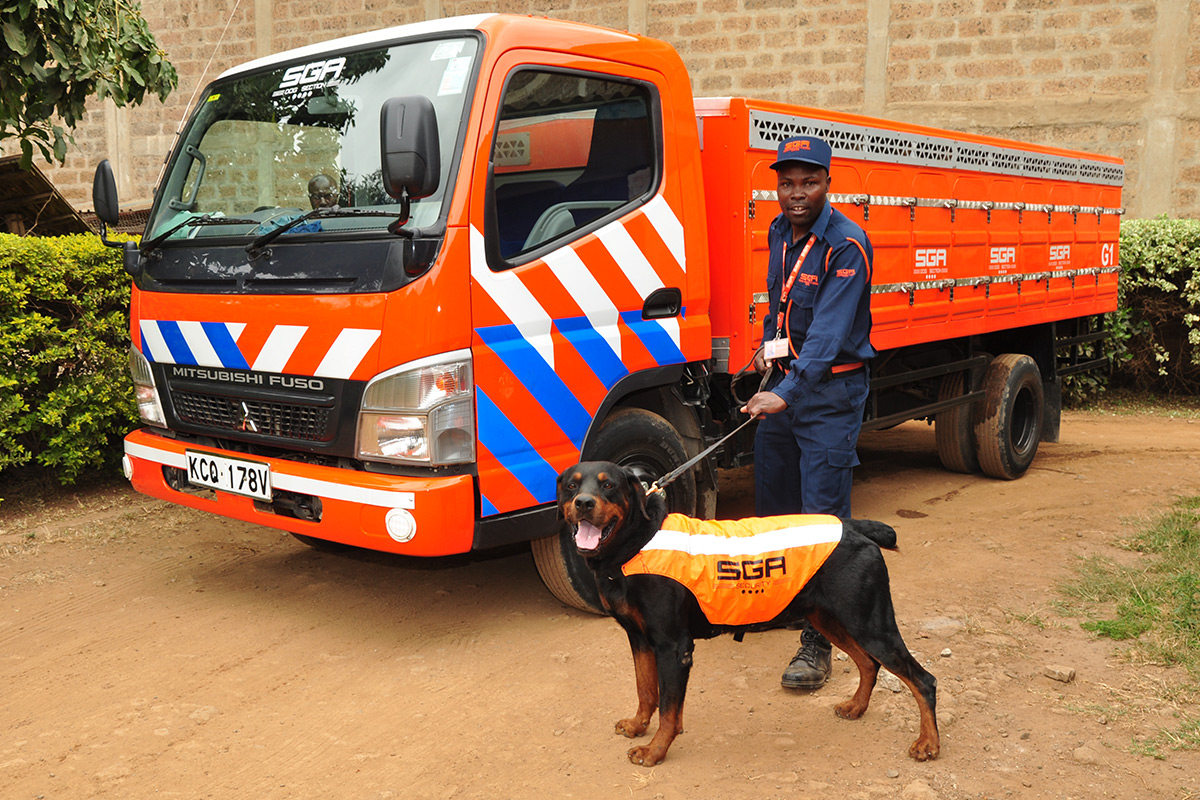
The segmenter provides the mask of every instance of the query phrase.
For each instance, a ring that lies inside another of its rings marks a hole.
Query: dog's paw
[[[662,763],[665,757],[665,752],[658,752],[653,748],[649,746],[639,746],[630,749],[627,755],[632,763],[641,766],[652,767]]]
[[[915,741],[910,747],[909,752],[910,757],[917,761],[921,762],[933,760],[937,758],[940,752],[940,743],[937,738],[929,739],[923,736]]]
[[[851,699],[835,705],[834,712],[839,718],[850,720],[856,720],[862,717],[868,707],[864,704],[860,704]]]
[[[628,738],[636,738],[642,736],[647,731],[648,724],[635,718],[630,718],[617,721],[615,725],[615,732]]]

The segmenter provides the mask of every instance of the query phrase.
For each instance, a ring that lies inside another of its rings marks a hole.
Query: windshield
[[[391,96],[425,95],[434,103],[442,158],[439,188],[433,196],[412,202],[410,226],[430,226],[440,217],[478,48],[474,37],[411,42],[393,47],[342,55],[326,54],[305,62],[285,64],[267,72],[236,76],[212,85],[196,110],[167,173],[147,231],[147,238],[162,236],[177,227],[166,239],[260,236],[314,210],[331,207],[400,214],[401,205],[383,189],[380,165],[380,107]],[[384,230],[393,218],[387,216],[325,214],[289,228],[285,236],[323,232]]]

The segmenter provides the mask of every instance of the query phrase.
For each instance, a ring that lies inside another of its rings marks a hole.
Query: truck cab
[[[126,440],[126,470],[140,492],[289,531],[313,544],[338,543],[416,555],[449,554],[552,534],[556,475],[590,450],[604,423],[622,409],[633,451],[660,417],[681,417],[665,407],[686,366],[709,357],[707,245],[696,127],[686,70],[670,46],[624,33],[546,20],[479,14],[344,38],[251,62],[226,72],[204,90],[165,168],[140,248],[125,257],[134,280],[130,360],[144,426]],[[697,488],[686,480],[679,501],[695,510]],[[641,459],[651,472],[667,457],[650,451]],[[698,424],[675,420],[698,443]]]

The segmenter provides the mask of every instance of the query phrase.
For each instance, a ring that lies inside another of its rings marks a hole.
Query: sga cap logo
[[[779,144],[776,161],[770,165],[772,169],[777,170],[791,162],[814,165],[829,170],[832,152],[829,145],[822,139],[812,136],[797,136],[786,139]]]

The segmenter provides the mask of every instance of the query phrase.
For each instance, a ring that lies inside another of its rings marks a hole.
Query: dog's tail
[[[897,536],[895,531],[891,526],[881,522],[869,520],[853,520],[856,530],[884,549],[897,550]]]

